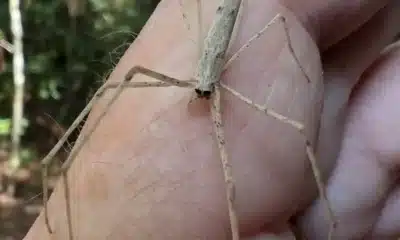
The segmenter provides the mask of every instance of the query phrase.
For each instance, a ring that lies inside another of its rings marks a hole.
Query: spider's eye
[[[206,98],[208,99],[210,97],[211,93],[211,91],[207,90],[204,91],[199,89],[195,89],[195,91],[199,98]]]
[[[207,98],[208,99],[211,95],[211,91],[203,91],[203,97]]]

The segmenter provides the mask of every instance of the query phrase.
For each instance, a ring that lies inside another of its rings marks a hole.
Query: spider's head
[[[209,99],[211,95],[211,91],[207,90],[204,91],[200,89],[196,88],[195,91],[198,97],[200,98],[204,98]]]
[[[214,85],[212,84],[198,84],[195,89],[195,91],[197,95],[198,98],[204,98],[209,99],[211,95],[212,94],[214,89]]]

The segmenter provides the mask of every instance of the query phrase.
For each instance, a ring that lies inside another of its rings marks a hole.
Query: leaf
[[[11,122],[12,122],[10,118],[6,118],[4,119],[0,119],[0,136],[6,136],[10,134],[11,132]]]

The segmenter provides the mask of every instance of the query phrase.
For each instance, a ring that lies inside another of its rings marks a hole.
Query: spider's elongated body
[[[198,63],[195,75],[195,78],[198,82],[195,88],[196,93],[200,97],[209,97],[214,90],[214,85],[219,81],[224,68],[226,51],[227,51],[229,45],[239,9],[241,4],[241,0],[224,0],[217,10],[215,17],[204,43],[202,54]]]
[[[212,118],[218,147],[220,151],[220,156],[224,174],[232,239],[239,240],[239,222],[235,206],[234,185],[234,179],[232,175],[232,168],[227,153],[222,121],[220,96],[222,88],[250,106],[266,114],[295,128],[303,134],[303,124],[282,115],[268,108],[266,103],[262,105],[256,103],[227,85],[220,83],[221,74],[253,41],[257,39],[274,23],[280,23],[283,27],[286,39],[287,47],[304,78],[309,82],[311,81],[298,60],[293,50],[285,17],[278,14],[262,29],[252,37],[228,60],[225,55],[229,46],[239,10],[243,0],[222,0],[218,8],[213,22],[205,39],[194,77],[190,80],[180,80],[141,66],[133,66],[127,73],[122,81],[118,83],[106,83],[97,90],[93,97],[65,134],[42,161],[43,173],[43,195],[45,220],[48,231],[52,233],[47,205],[48,195],[48,185],[47,178],[48,166],[57,152],[88,113],[104,91],[111,88],[116,89],[105,107],[92,125],[85,133],[81,135],[67,159],[61,167],[61,171],[65,174],[72,162],[118,97],[125,88],[162,87],[174,86],[193,89],[199,98],[210,99]],[[310,161],[319,191],[326,203],[331,223],[331,233],[333,230],[335,221],[325,193],[310,142],[306,138],[306,153]],[[138,73],[158,80],[158,82],[143,82],[131,81]],[[67,209],[69,209],[69,202],[67,198]],[[67,185],[64,191],[68,191]],[[196,0],[198,4],[201,0]]]

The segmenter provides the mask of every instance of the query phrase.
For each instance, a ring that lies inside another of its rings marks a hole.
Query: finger
[[[295,236],[293,234],[290,230],[288,230],[281,233],[274,234],[270,233],[262,233],[252,237],[245,238],[242,240],[296,240]]]
[[[283,0],[282,2],[295,13],[314,37],[314,38],[323,51],[341,40],[357,29],[371,18],[376,13],[390,2],[390,0],[359,0],[355,1],[335,0],[320,1],[316,0],[299,1],[293,0]]]
[[[400,22],[400,1],[395,1],[377,13],[374,17],[358,30],[323,54],[322,58],[324,66],[324,79],[325,83],[324,96],[324,106],[322,114],[317,152],[320,160],[320,166],[324,176],[329,176],[329,172],[333,169],[340,145],[346,107],[352,90],[358,81],[361,75],[368,66],[374,61],[385,46],[393,41],[394,36],[400,31],[398,23]]]
[[[370,127],[363,131],[378,138],[369,141],[369,145],[371,149],[384,159],[378,159],[393,169],[393,173],[396,174],[396,185],[384,202],[384,206],[375,224],[372,233],[371,239],[397,239],[400,235],[400,219],[399,215],[400,207],[400,191],[397,171],[400,165],[400,147],[398,144],[400,140],[399,136],[400,132],[398,128],[393,126],[397,126],[400,119],[400,111],[393,103],[400,101],[400,84],[399,79],[400,75],[398,68],[400,65],[400,42],[397,42],[386,49],[383,57],[374,64],[374,68],[367,74],[380,80],[369,83],[365,83],[366,87],[361,86],[358,95],[366,95],[372,91],[381,93],[364,98],[364,102],[369,101],[369,108],[374,108],[374,111],[368,111],[368,118],[372,120],[377,119],[381,119],[379,124],[374,127]],[[370,99],[377,99],[372,101]]]
[[[400,212],[400,188],[398,185],[390,194],[387,200],[386,199],[385,205],[376,223],[375,224],[371,234],[370,239],[398,239],[400,235],[400,218],[399,220]]]
[[[338,239],[364,239],[365,235],[372,231],[374,225],[378,220],[377,230],[381,236],[392,236],[397,233],[394,228],[400,219],[393,219],[393,213],[399,205],[391,197],[386,200],[398,178],[397,170],[400,165],[400,130],[397,126],[400,119],[400,110],[393,104],[400,101],[400,87],[398,66],[400,66],[400,44],[384,52],[373,64],[363,76],[361,84],[354,93],[350,103],[342,145],[337,165],[327,187],[328,196],[331,201],[339,223]],[[307,210],[302,223],[302,227],[310,239],[322,239],[326,230],[322,209],[323,205],[318,200]],[[390,224],[389,219],[394,221]]]
[[[349,87],[355,86],[357,80],[367,67],[375,60],[382,50],[383,48],[392,43],[396,35],[400,33],[400,28],[399,24],[400,20],[400,1],[393,1],[383,8],[366,23],[353,33],[338,43],[322,55],[325,73],[329,74],[331,73],[335,73],[335,77],[326,79],[329,81],[334,81],[343,78],[350,80],[350,82],[345,81],[345,84],[349,83]]]
[[[400,235],[400,188],[398,185],[390,194],[386,201],[385,200],[385,205],[380,214],[374,226],[371,234],[368,239],[398,239]]]
[[[352,139],[343,141],[344,147],[339,156],[337,166],[333,172],[327,187],[327,195],[331,203],[338,224],[334,234],[335,239],[357,239],[361,238],[371,230],[371,228],[379,214],[382,204],[381,202],[385,197],[394,181],[390,176],[390,170],[386,168],[382,168],[377,161],[374,160],[375,156],[366,154],[363,148],[350,140],[358,141],[360,139],[353,136]],[[307,239],[327,239],[329,228],[329,223],[325,216],[325,210],[319,198],[307,211],[305,215],[302,219],[302,229]],[[344,138],[350,138],[348,135]]]
[[[191,239],[195,238],[218,239],[228,239],[230,234],[225,189],[219,156],[208,108],[188,104],[193,93],[186,89],[172,87],[167,89],[155,88],[126,90],[108,113],[75,160],[68,172],[70,191],[72,231],[77,239],[102,239],[106,236],[113,239],[135,238],[140,239]],[[223,92],[223,119],[227,145],[236,185],[236,203],[240,217],[240,229],[243,236],[251,236],[273,225],[282,225],[297,210],[304,207],[316,194],[312,173],[307,164],[304,137],[298,131],[251,108],[233,96]],[[318,50],[300,24],[280,6],[269,4],[265,0],[247,1],[248,7],[241,20],[236,45],[236,50],[278,13],[287,15],[294,47],[312,80],[308,82],[302,75],[287,48],[284,30],[278,23],[262,38],[245,52],[225,73],[222,80],[258,103],[264,103],[266,96],[270,95],[269,106],[293,118],[306,121],[306,133],[313,137],[319,117],[322,81]],[[188,79],[193,76],[196,59],[196,47],[188,36],[179,11],[178,1],[166,1],[161,2],[140,35],[132,45],[111,75],[109,82],[119,82],[131,67],[138,64],[181,79]],[[68,235],[63,185],[58,184],[49,202],[50,221],[55,231],[53,238],[65,239]],[[48,239],[41,214],[27,235],[27,239]],[[90,115],[83,131],[93,123],[110,95],[106,92]],[[204,1],[204,21],[211,22],[218,2]],[[154,80],[139,75],[134,81]],[[198,102],[205,105],[209,102]]]

